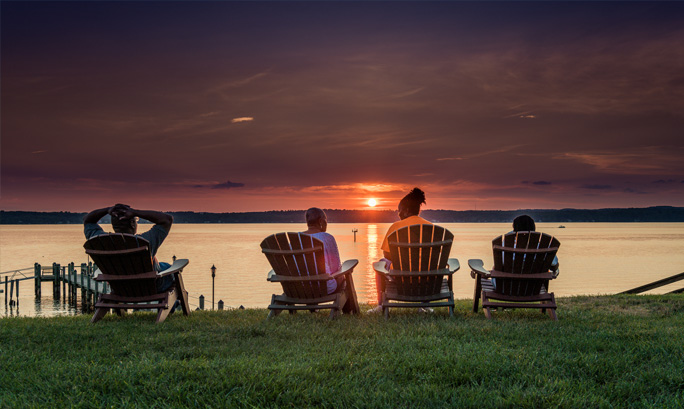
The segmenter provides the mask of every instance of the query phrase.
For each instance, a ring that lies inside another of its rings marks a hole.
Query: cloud
[[[435,160],[440,161],[449,161],[458,160],[462,160],[465,158],[459,157],[447,157],[445,158],[438,158]]]
[[[596,190],[605,190],[610,189],[613,187],[610,185],[590,184],[586,184],[581,186],[581,188],[585,189]]]
[[[233,188],[244,187],[245,185],[244,183],[232,182],[228,180],[224,183],[212,184],[208,185],[196,184],[198,185],[193,185],[194,188],[201,188],[222,189],[228,189]]]
[[[233,118],[231,121],[231,123],[235,123],[250,122],[254,120],[254,118],[252,117],[239,117],[237,118]]]
[[[38,151],[33,151],[30,153],[34,154],[38,154],[47,152],[47,150],[36,150]]]
[[[244,183],[239,183],[228,181],[224,182],[226,183],[222,183],[211,186],[212,189],[227,189],[241,187],[245,187]]]
[[[665,179],[661,179],[654,181],[651,183],[658,184],[669,184],[674,183],[676,182],[672,179],[664,180]],[[683,182],[684,184],[684,181]]]
[[[541,185],[539,186],[547,185],[551,185],[552,183],[553,182],[543,181],[535,181],[531,183],[534,185]]]

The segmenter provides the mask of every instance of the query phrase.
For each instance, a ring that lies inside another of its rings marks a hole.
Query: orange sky
[[[481,209],[638,207],[656,205],[684,206],[684,3],[596,2],[592,3],[342,2],[102,2],[2,2],[2,68],[0,210],[84,211],[121,202],[140,208],[220,212],[320,208],[366,209],[368,198],[378,198],[380,208],[392,208],[414,185],[426,190],[428,209]]]

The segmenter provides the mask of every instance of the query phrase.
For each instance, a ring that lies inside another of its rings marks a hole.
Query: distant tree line
[[[425,210],[420,214],[425,218],[434,222],[449,223],[510,222],[515,217],[521,214],[528,214],[538,222],[684,222],[684,207],[656,206],[658,207],[638,208],[576,209],[530,209],[498,211],[489,210],[473,211]],[[304,223],[304,210],[227,213],[185,212],[169,212],[174,218],[174,223]],[[0,211],[0,224],[81,224],[85,213],[54,212]],[[330,223],[388,223],[396,221],[398,217],[395,211],[383,210],[353,210],[325,209]],[[109,219],[105,216],[101,223],[109,223]]]

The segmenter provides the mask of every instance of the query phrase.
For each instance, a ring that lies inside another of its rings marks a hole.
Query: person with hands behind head
[[[150,210],[140,210],[131,208],[129,205],[121,204],[116,204],[114,206],[93,210],[84,217],[84,232],[86,240],[105,233],[98,223],[100,219],[107,215],[111,215],[111,224],[115,233],[122,233],[136,235],[148,241],[151,255],[154,261],[154,267],[157,272],[162,271],[170,267],[170,263],[158,262],[155,256],[159,248],[167,236],[173,223],[173,217],[166,213]],[[163,292],[169,289],[173,284],[174,280],[173,275],[169,275],[157,280],[157,292]],[[154,223],[153,227],[145,233],[137,234],[138,218],[144,219]]]

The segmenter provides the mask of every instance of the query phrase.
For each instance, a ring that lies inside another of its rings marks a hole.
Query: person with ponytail
[[[388,269],[391,268],[391,258],[388,237],[394,232],[400,228],[413,225],[428,224],[433,224],[419,216],[421,205],[426,203],[425,193],[420,189],[416,187],[410,192],[402,198],[398,205],[398,213],[400,220],[392,224],[389,228],[383,240],[381,247],[384,257],[381,261],[385,262]],[[375,272],[378,306],[368,312],[381,312],[381,307],[380,305],[381,301],[382,291],[385,286],[385,278],[382,274]]]

